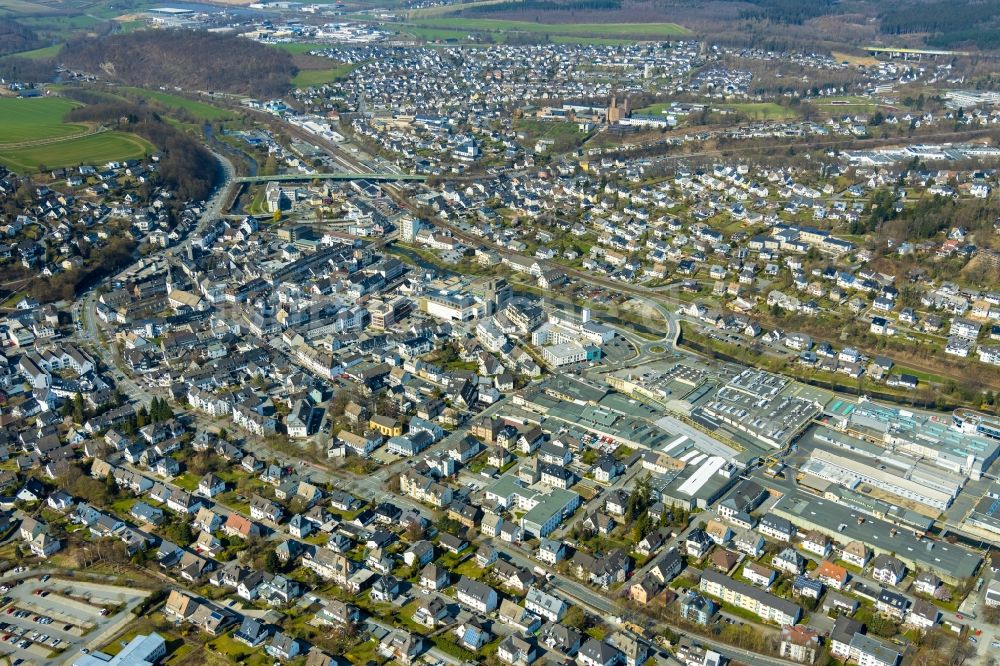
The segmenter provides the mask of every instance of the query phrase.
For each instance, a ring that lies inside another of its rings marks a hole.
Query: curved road
[[[98,294],[92,289],[74,303],[72,310],[75,321],[80,324],[80,329],[75,332],[74,337],[76,341],[88,347],[108,368],[112,368],[117,384],[124,394],[139,400],[147,405],[152,401],[153,395],[119,368],[119,359],[115,358],[108,343],[102,339],[96,309]],[[187,236],[179,243],[171,248],[174,252],[183,251],[190,245],[192,235],[203,230],[211,222],[222,217],[222,208],[228,200],[234,177],[234,169],[232,164],[224,155],[214,152],[222,171],[222,180],[206,203],[195,229],[188,232]],[[119,272],[116,277],[137,269],[138,260]]]

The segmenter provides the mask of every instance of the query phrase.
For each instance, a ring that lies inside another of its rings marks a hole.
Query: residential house
[[[577,663],[583,666],[615,666],[624,662],[624,656],[620,650],[613,646],[603,641],[598,640],[595,638],[589,638],[579,649],[577,657]]]
[[[906,566],[898,559],[890,555],[882,554],[876,557],[872,563],[872,577],[875,581],[892,585],[897,585],[904,579],[906,572]]]
[[[528,588],[527,594],[525,598],[525,609],[551,622],[559,622],[568,610],[568,606],[566,602],[533,586]]]
[[[821,649],[818,631],[803,625],[784,625],[780,637],[780,656],[787,659],[803,663],[810,664],[814,662]]]
[[[495,590],[481,582],[463,576],[456,586],[456,597],[459,602],[483,614],[493,611],[498,606],[498,598]]]

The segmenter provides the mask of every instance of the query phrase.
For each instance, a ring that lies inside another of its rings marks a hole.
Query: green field
[[[658,103],[646,107],[634,110],[634,114],[640,115],[661,116],[663,112],[671,107],[672,103]]]
[[[799,118],[799,114],[796,110],[770,102],[762,102],[760,103],[733,103],[714,105],[714,108],[738,112],[756,120],[782,120]],[[661,116],[665,110],[670,109],[671,103],[658,103],[636,110],[636,114],[642,115]]]
[[[526,142],[533,143],[541,139],[546,139],[553,142],[551,152],[564,152],[575,148],[586,138],[587,134],[579,130],[576,123],[561,121],[551,121],[531,119],[521,119],[514,122],[514,127],[517,132],[525,135]]]
[[[689,30],[675,23],[643,23],[573,24],[545,24],[522,21],[487,19],[446,18],[412,20],[411,24],[418,27],[473,31],[497,32],[521,32],[557,36],[574,36],[628,39],[665,39],[690,34]]]
[[[762,102],[760,103],[735,103],[719,105],[719,108],[734,111],[745,115],[751,118],[759,120],[784,120],[797,118],[799,114],[793,109],[771,102]]]
[[[0,0],[0,12],[8,12],[16,14],[42,14],[53,13],[55,10],[43,4],[31,2],[24,0]]]
[[[50,46],[11,54],[4,57],[13,57],[29,59],[51,59],[56,57],[62,48],[63,44],[58,43]]]
[[[301,70],[292,80],[292,84],[299,88],[322,85],[341,79],[346,78],[358,66],[350,63],[346,63],[333,68],[317,70]]]
[[[104,132],[83,137],[23,148],[10,150],[0,151],[0,162],[17,172],[36,171],[43,165],[47,168],[67,167],[82,164],[100,165],[109,161],[138,158],[154,151],[154,146],[136,135],[119,132]]]
[[[470,34],[468,30],[463,30],[423,27],[408,25],[400,27],[401,32],[426,41],[448,41],[461,43],[468,42]],[[504,42],[502,34],[491,35],[496,42]]]
[[[65,98],[53,97],[29,98],[25,99],[4,97],[0,99],[0,145],[21,142],[72,136],[86,131],[86,126],[82,125],[62,123],[65,115],[79,104]]]
[[[19,17],[18,22],[32,28],[41,37],[54,40],[66,40],[79,31],[91,30],[102,23],[102,19],[92,14],[81,14],[69,16],[65,15],[55,15],[43,16],[36,12],[28,16]]]
[[[869,98],[854,96],[846,96],[848,97],[830,98],[815,102],[816,107],[823,111],[835,114],[841,113],[846,114],[862,112],[874,112],[877,108],[877,104]]]
[[[323,45],[312,43],[289,42],[283,43],[273,44],[273,47],[290,53],[294,55],[298,55],[307,54],[311,51],[317,49],[322,48]]]
[[[551,36],[549,41],[555,44],[569,44],[582,45],[605,46],[626,46],[634,44],[636,40],[630,39],[599,38],[593,37],[570,36]]]
[[[211,121],[231,118],[232,114],[227,110],[202,102],[164,92],[126,86],[123,90],[146,99],[157,102],[168,108],[177,109],[184,109],[199,119]]]

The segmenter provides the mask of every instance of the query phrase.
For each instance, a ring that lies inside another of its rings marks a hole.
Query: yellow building
[[[370,420],[369,427],[386,437],[395,437],[402,435],[402,425],[398,420],[384,415],[375,415]]]

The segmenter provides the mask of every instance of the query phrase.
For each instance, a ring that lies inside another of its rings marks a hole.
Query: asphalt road
[[[116,382],[123,393],[148,405],[152,401],[153,393],[127,375],[120,366],[121,360],[115,357],[108,342],[102,339],[96,309],[98,294],[92,288],[73,304],[72,311],[73,317],[80,327],[74,331],[73,338],[80,345],[87,348],[109,368],[115,368],[114,374]],[[223,204],[228,201],[234,173],[233,165],[224,155],[214,153],[222,166],[223,180],[206,203],[195,229],[191,232],[179,244],[167,249],[182,253],[190,244],[192,235],[221,217]],[[116,278],[138,269],[139,260],[120,271]]]

